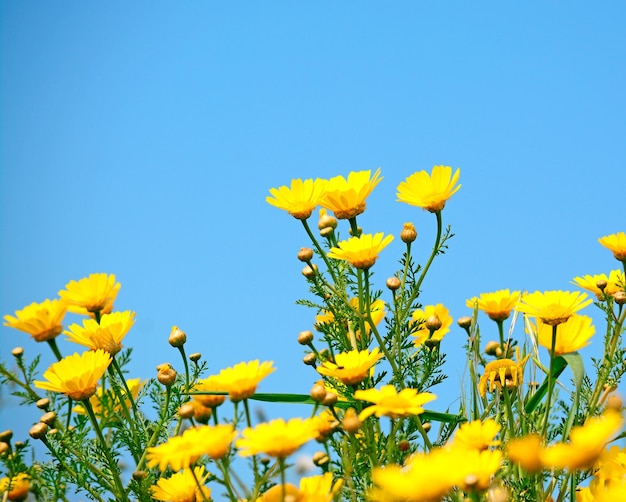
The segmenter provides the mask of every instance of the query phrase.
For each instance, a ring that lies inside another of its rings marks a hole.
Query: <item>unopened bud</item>
[[[307,365],[314,366],[315,368],[316,362],[316,357],[315,353],[309,353],[304,356],[303,359],[304,364]]]
[[[27,445],[25,442],[21,441],[16,441],[14,445],[17,450],[20,450],[26,447]]]
[[[607,397],[606,403],[606,407],[607,409],[611,409],[617,411],[621,411],[623,407],[623,403],[622,399],[618,396],[614,394],[612,394]]]
[[[56,421],[56,413],[52,411],[46,413],[40,418],[40,422],[44,423],[52,427],[53,426],[55,421]]]
[[[177,376],[176,372],[168,362],[157,367],[158,371],[157,375],[157,379],[163,386],[169,387],[174,384]]]
[[[0,441],[3,442],[10,443],[11,440],[13,436],[13,431],[11,430],[6,430],[0,433]]]
[[[307,345],[311,344],[314,338],[314,336],[312,332],[307,330],[299,333],[298,339],[298,343],[302,345]]]
[[[431,429],[431,424],[430,422],[426,422],[422,425],[425,432],[429,432]]]
[[[602,291],[607,287],[608,283],[606,280],[598,280],[596,283],[596,287]]]
[[[619,292],[614,293],[613,296],[615,302],[619,305],[624,305],[626,302],[626,292],[622,291],[617,291]]]
[[[386,285],[391,291],[395,291],[400,288],[401,284],[401,280],[398,278],[394,276],[387,279],[386,284]]]
[[[409,450],[410,448],[410,443],[408,440],[404,439],[399,441],[397,446],[399,451],[405,452]]]
[[[0,442],[0,456],[2,456],[7,453],[9,453],[11,449],[9,444],[6,442]]]
[[[431,316],[425,321],[424,326],[429,330],[431,334],[441,328],[443,324],[439,317],[436,314]]]
[[[22,347],[14,347],[16,348],[12,349],[12,355],[17,358],[19,359],[20,358],[23,356],[24,350]]]
[[[195,412],[194,406],[190,403],[183,403],[185,404],[181,405],[178,411],[178,415],[182,418],[184,419],[188,419],[194,416],[194,412]]]
[[[328,229],[334,230],[337,226],[337,220],[335,217],[331,216],[324,212],[320,217],[318,224],[318,229],[321,231]]]
[[[311,279],[317,274],[318,268],[314,263],[312,267],[308,265],[303,268],[302,271],[302,275],[304,275],[307,279]]]
[[[299,251],[297,256],[299,260],[306,263],[310,261],[313,257],[313,250],[309,248],[305,247],[301,247]]]
[[[48,411],[50,403],[50,400],[47,398],[41,398],[43,399],[39,399],[36,403],[36,406],[40,409],[47,411]]]
[[[143,471],[137,471],[133,472],[132,476],[134,480],[139,481],[140,481],[144,480],[147,476],[147,472],[142,470]]]
[[[436,339],[429,339],[424,342],[425,346],[429,348],[429,349],[433,349],[437,347],[441,344],[441,341]]]
[[[474,487],[478,484],[479,480],[478,476],[474,473],[466,475],[463,481],[464,489],[468,491],[473,491]]]
[[[357,237],[361,236],[362,232],[362,228],[361,227],[357,227],[356,231],[356,235],[352,228],[349,229],[349,233],[351,236],[355,236]]]
[[[417,236],[417,231],[412,223],[405,223],[401,232],[400,235],[402,241],[408,244],[416,240]]]
[[[499,342],[495,341],[490,341],[486,344],[485,351],[486,354],[491,356],[495,356],[498,349],[501,351],[500,345]]]
[[[336,393],[332,391],[327,391],[323,400],[322,403],[325,406],[332,407],[337,403],[338,399],[338,397]]]
[[[40,422],[31,427],[29,431],[29,435],[34,439],[41,439],[45,437],[48,431],[48,425],[42,422]]]
[[[342,427],[346,432],[353,433],[357,432],[361,427],[362,423],[358,417],[357,413],[353,408],[349,408],[345,413],[344,417],[342,421]]]
[[[315,384],[311,389],[310,393],[310,397],[315,401],[319,403],[323,402],[326,396],[327,392],[324,386],[320,384]]]
[[[201,353],[194,353],[190,355],[189,354],[189,358],[192,362],[196,363],[199,360],[201,359]]]
[[[312,459],[313,464],[319,467],[321,467],[328,464],[330,460],[329,456],[326,453],[317,451],[313,454]]]
[[[173,326],[171,332],[169,336],[169,344],[173,347],[177,347],[175,348],[182,347],[186,342],[186,335],[184,331],[180,330],[177,326]]]
[[[467,329],[471,326],[472,322],[472,318],[468,316],[462,316],[457,320],[457,324],[462,328]]]

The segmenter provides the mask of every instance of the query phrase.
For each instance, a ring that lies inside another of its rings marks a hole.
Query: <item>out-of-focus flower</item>
[[[486,395],[487,388],[488,384],[490,393],[496,388],[501,389],[505,386],[508,388],[513,387],[517,387],[523,383],[523,374],[524,366],[531,354],[527,355],[519,362],[519,349],[516,356],[517,361],[505,358],[492,361],[485,366],[484,374],[480,378],[478,388],[482,397]]]
[[[292,179],[290,187],[286,186],[282,186],[278,188],[272,188],[269,190],[272,196],[267,196],[265,201],[270,204],[286,211],[296,219],[303,220],[309,218],[323,196],[328,181],[323,179]]]
[[[93,319],[84,319],[82,326],[75,324],[70,325],[64,333],[68,336],[68,340],[87,347],[93,350],[102,349],[114,356],[123,348],[121,342],[135,322],[135,313],[131,311],[125,311],[123,312],[115,312],[103,315],[100,320],[100,323]]]
[[[574,314],[565,322],[558,325],[557,330],[554,349],[555,355],[559,355],[574,352],[588,345],[595,332],[591,317]],[[553,327],[549,325],[539,322],[536,327],[537,339],[538,343],[551,351]]]
[[[509,317],[511,312],[515,307],[520,298],[520,291],[516,291],[510,292],[510,289],[506,289],[488,293],[483,293],[478,297],[474,297],[466,301],[467,307],[472,308],[476,307],[487,314],[489,318],[495,321],[504,321]]]
[[[232,401],[239,401],[250,397],[254,394],[259,383],[262,380],[268,375],[275,371],[272,361],[264,361],[254,360],[252,361],[239,363],[234,366],[223,369],[216,375],[211,376],[206,380],[206,384],[214,388],[215,391],[227,391]]]
[[[5,477],[0,479],[0,495],[6,493],[7,499],[8,501],[19,502],[26,500],[30,489],[30,479],[27,473],[20,473],[11,478]]]
[[[292,484],[288,483],[284,485],[280,484],[273,486],[262,495],[258,502],[283,502],[283,496],[293,498],[294,502],[332,502],[341,489],[342,483],[341,478],[333,483],[333,477],[331,473],[326,473],[322,475],[301,478],[299,488]]]
[[[209,407],[217,407],[224,403],[226,396],[221,394],[193,394],[192,396],[193,400],[196,400],[204,406]],[[225,392],[225,390],[219,388],[220,382],[210,378],[200,379],[193,388],[193,392],[218,392],[220,391]]]
[[[453,444],[462,447],[469,449],[473,449],[481,451],[493,446],[497,446],[502,442],[495,439],[501,428],[499,424],[493,419],[482,420],[476,420],[462,424],[459,429],[455,434]]]
[[[503,453],[499,450],[491,450],[461,449],[458,453],[458,461],[459,469],[464,471],[463,481],[458,485],[465,491],[474,492],[486,490],[491,484],[492,479],[495,473],[499,470]]]
[[[595,294],[598,300],[602,300],[604,298],[604,294],[610,296],[619,291],[624,291],[626,282],[624,272],[617,270],[612,270],[607,278],[606,274],[587,275],[580,277],[575,277],[571,283]],[[602,290],[597,284],[603,281],[606,285]]]
[[[511,439],[507,444],[506,454],[510,461],[521,466],[526,471],[530,473],[535,473],[542,470],[543,466],[541,459],[542,449],[542,442],[541,437],[537,434],[530,434],[522,437]]]
[[[398,392],[393,385],[386,385],[379,390],[375,389],[359,390],[355,391],[354,398],[360,400],[374,403],[373,405],[365,408],[358,416],[361,421],[374,414],[378,417],[385,416],[389,417],[393,419],[424,413],[423,405],[426,403],[436,399],[436,395],[428,392],[420,393],[415,389],[406,388]]]
[[[346,385],[354,385],[359,383],[369,376],[370,370],[383,355],[379,353],[379,348],[377,347],[370,352],[367,348],[361,351],[355,350],[337,354],[334,362],[326,361],[317,367],[317,371],[322,375],[336,378]]]
[[[601,245],[612,251],[614,256],[617,260],[622,261],[626,260],[626,232],[619,232],[614,234],[613,234],[599,238],[598,240]]]
[[[366,170],[355,172],[350,172],[347,179],[342,176],[338,176],[331,178],[325,188],[325,192],[321,201],[321,205],[325,208],[333,212],[338,219],[347,219],[352,218],[364,212],[367,198],[379,182],[383,179],[380,175],[380,168],[375,171],[374,176],[371,176],[371,170]]]
[[[35,302],[15,312],[15,317],[8,315],[4,316],[4,325],[14,328],[27,333],[31,335],[35,341],[40,342],[47,341],[53,339],[63,331],[62,322],[68,307],[66,302],[61,299],[47,299],[40,303]]]
[[[168,478],[160,478],[155,485],[151,487],[151,495],[154,500],[168,502],[200,502],[204,500],[211,500],[211,490],[203,485],[201,493],[196,478],[201,485],[205,484],[209,474],[202,465],[194,468],[192,473],[191,469],[187,468],[180,472],[174,474]]]
[[[426,171],[419,171],[414,173],[398,185],[397,190],[398,201],[422,208],[431,212],[438,212],[442,210],[450,197],[460,189],[461,185],[457,185],[460,174],[460,169],[457,169],[452,175],[452,167],[440,165],[433,167],[431,174]]]
[[[587,298],[587,294],[580,292],[554,291],[536,292],[523,295],[521,300],[517,305],[516,309],[525,314],[537,318],[544,323],[551,326],[565,322],[570,317],[591,303],[593,299]]]
[[[316,440],[323,441],[331,435],[338,428],[339,424],[336,417],[332,413],[329,409],[325,409],[318,415],[314,417],[316,423],[317,433]]]
[[[316,438],[318,433],[315,419],[310,419],[293,418],[287,421],[281,418],[266,423],[262,423],[253,428],[248,427],[242,431],[242,437],[235,442],[241,456],[249,456],[261,453],[272,457],[283,458],[289,456],[307,442]]]
[[[352,237],[337,244],[338,247],[332,247],[328,253],[328,257],[349,262],[356,268],[361,269],[368,269],[374,265],[380,253],[394,239],[393,235],[387,235],[386,238],[382,232],[375,234],[363,234],[358,237]]]
[[[414,337],[414,343],[417,348],[422,345],[429,339],[440,341],[450,330],[453,320],[447,308],[440,303],[435,305],[427,305],[420,309],[413,311],[412,318],[412,322],[422,322],[421,327],[412,333],[411,336]],[[430,330],[426,325],[426,321],[433,316],[438,317],[441,322],[441,327],[433,332],[432,337],[430,335]]]
[[[116,283],[116,278],[114,274],[99,273],[95,273],[77,281],[73,280],[67,283],[64,290],[59,291],[59,296],[67,301],[69,305],[68,310],[75,313],[90,315],[97,313],[101,314],[110,313],[113,309],[113,304],[121,287],[120,283]]]
[[[45,390],[62,393],[74,400],[86,400],[95,394],[98,382],[111,362],[111,355],[103,350],[99,349],[95,351],[88,351],[82,354],[75,353],[51,365],[42,375],[47,381],[34,381],[35,387]]]

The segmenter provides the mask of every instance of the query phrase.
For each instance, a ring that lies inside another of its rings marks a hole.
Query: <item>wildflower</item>
[[[155,485],[151,487],[151,494],[153,499],[158,501],[173,502],[199,502],[205,500],[210,500],[211,492],[209,488],[202,486],[202,494],[195,479],[203,486],[209,476],[209,474],[202,465],[194,468],[192,473],[191,469],[186,468],[181,472],[175,473],[171,477],[159,479]]]
[[[325,192],[321,201],[321,205],[325,208],[334,212],[336,218],[341,219],[350,219],[364,212],[366,205],[366,199],[377,185],[382,179],[379,167],[371,177],[371,170],[366,170],[355,172],[350,172],[347,179],[342,176],[338,176],[331,178],[326,186]]]
[[[272,457],[284,458],[290,455],[311,439],[315,439],[318,433],[315,419],[310,419],[293,418],[287,421],[280,418],[266,423],[262,423],[253,428],[249,427],[243,430],[242,437],[236,441],[236,447],[240,449],[239,454],[244,457],[262,453]]]
[[[422,321],[420,327],[410,335],[415,338],[414,343],[417,348],[430,339],[440,341],[449,331],[453,321],[448,309],[440,303],[435,305],[427,305],[422,309],[415,310],[412,316],[413,322],[417,322]],[[433,316],[438,317],[441,322],[441,327],[433,332],[432,337],[429,329],[426,325],[426,321]]]
[[[438,166],[434,166],[430,175],[427,171],[419,171],[411,175],[397,187],[397,193],[398,201],[422,208],[431,212],[438,212],[443,210],[448,199],[460,189],[461,185],[456,185],[460,175],[460,169],[457,169],[453,176],[451,167],[442,165]]]
[[[591,317],[587,316],[574,314],[565,322],[560,324],[557,329],[554,351],[555,355],[559,355],[574,352],[588,345],[595,332]],[[537,339],[538,343],[549,350],[552,350],[552,326],[541,323],[537,323]]]
[[[277,484],[265,491],[257,502],[283,502],[287,500],[292,500],[299,501],[299,491],[297,487],[290,483]]]
[[[502,457],[501,451],[497,450],[480,450],[471,449],[458,451],[458,460],[459,470],[463,471],[464,476],[462,481],[459,485],[464,491],[481,491],[485,490],[490,486],[492,478],[499,469]]]
[[[6,500],[11,501],[15,501],[17,502],[26,500],[30,487],[30,479],[27,473],[20,473],[10,478],[6,477],[0,479],[0,494],[6,494]]]
[[[355,350],[348,352],[340,353],[335,356],[335,362],[326,361],[316,369],[320,374],[336,378],[346,385],[354,385],[359,383],[369,376],[370,370],[383,355],[379,353],[379,348],[375,347],[371,352],[367,348],[361,351]]]
[[[501,427],[494,419],[488,419],[483,421],[476,420],[462,424],[456,433],[454,439],[454,445],[463,447],[467,449],[473,449],[481,451],[493,446],[498,446],[501,442],[495,439]]]
[[[103,315],[99,323],[93,319],[87,319],[83,320],[83,325],[73,324],[63,333],[68,335],[68,340],[90,348],[92,350],[102,349],[114,356],[123,348],[121,342],[135,322],[135,313],[131,311],[123,311]]]
[[[305,477],[300,480],[299,495],[298,502],[331,502],[340,491],[343,481],[339,479],[333,482],[333,475],[328,472],[320,475]]]
[[[606,274],[588,275],[580,277],[575,277],[572,283],[595,294],[598,300],[603,300],[605,295],[610,296],[619,291],[623,291],[626,283],[625,277],[623,272],[619,270],[612,270],[607,278]],[[606,285],[601,289],[597,284],[602,282]]]
[[[110,313],[113,308],[113,304],[121,287],[120,283],[115,283],[116,279],[114,274],[96,273],[83,278],[78,281],[72,280],[65,286],[65,290],[61,290],[58,294],[69,303],[69,311],[80,314],[99,314]]]
[[[242,362],[232,367],[221,370],[219,374],[209,377],[210,384],[217,390],[227,391],[232,401],[238,401],[248,398],[253,395],[256,391],[257,386],[260,381],[276,370],[272,366],[273,362],[269,361],[265,361],[261,363],[257,359],[249,362]]]
[[[303,220],[308,219],[324,194],[325,188],[328,182],[322,179],[307,179],[303,181],[302,179],[292,179],[290,187],[284,186],[270,189],[271,196],[266,197],[266,202],[280,209],[285,210],[296,219]]]
[[[437,398],[434,394],[426,392],[420,393],[415,389],[406,388],[398,392],[393,385],[387,385],[378,390],[374,389],[362,390],[357,390],[354,394],[354,398],[375,404],[366,408],[359,414],[359,419],[364,420],[368,417],[374,414],[378,417],[387,416],[393,419],[420,414],[424,412],[422,405]]]
[[[417,232],[413,223],[407,221],[404,225],[400,235],[402,241],[408,244],[414,241],[417,237]]]
[[[530,434],[522,437],[511,439],[507,445],[507,456],[510,461],[521,466],[526,471],[530,473],[535,473],[541,471],[543,467],[541,459],[542,447],[541,437],[537,434]]]
[[[58,299],[51,300],[47,299],[40,303],[35,302],[22,309],[15,312],[15,317],[8,315],[4,316],[4,325],[14,328],[27,333],[31,335],[35,341],[40,342],[52,340],[62,332],[63,328],[61,324],[65,315],[67,308],[67,304],[64,300]]]
[[[393,235],[387,235],[385,238],[383,233],[378,233],[374,235],[370,234],[363,234],[358,237],[353,237],[338,243],[338,247],[332,247],[328,253],[328,257],[347,261],[355,267],[359,269],[368,269],[374,265],[380,252],[394,239]]]
[[[613,234],[599,238],[598,240],[601,245],[612,251],[614,256],[617,260],[622,261],[626,260],[626,232],[618,232],[620,233]]]
[[[326,409],[318,415],[314,417],[317,432],[316,441],[323,441],[333,434],[337,430],[339,423],[331,411]]]
[[[516,291],[510,292],[508,288],[494,292],[484,293],[477,297],[472,298],[466,301],[467,307],[472,308],[476,307],[487,314],[489,318],[495,321],[504,321],[509,317],[511,312],[515,307],[520,297],[520,291]]]
[[[196,450],[207,455],[214,460],[218,460],[226,456],[231,445],[237,435],[237,432],[232,424],[218,424],[210,426],[208,425],[188,429],[183,433],[184,439],[190,444],[195,445]]]
[[[502,389],[503,386],[519,386],[523,381],[523,369],[526,362],[530,356],[530,354],[527,355],[519,362],[519,349],[516,356],[517,362],[506,358],[494,360],[486,365],[484,372],[479,381],[479,389],[481,396],[485,396],[487,389],[487,384],[489,384],[489,389],[491,393],[495,388]]]
[[[585,293],[578,292],[556,291],[547,291],[543,292],[536,291],[536,292],[524,295],[516,308],[520,312],[539,319],[544,323],[553,326],[567,321],[567,319],[578,311],[592,303],[592,299],[588,299]]]

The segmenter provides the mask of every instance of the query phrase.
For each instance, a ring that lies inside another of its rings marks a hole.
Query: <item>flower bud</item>
[[[36,406],[40,409],[47,411],[48,411],[50,403],[50,400],[47,398],[41,398],[43,399],[39,399],[36,403]]]
[[[11,430],[6,430],[0,433],[0,441],[3,442],[10,443],[11,440],[13,436],[13,431]]]
[[[304,275],[307,279],[311,279],[312,278],[317,274],[318,270],[318,269],[317,265],[313,264],[312,267],[308,265],[303,268],[302,271],[302,275]]]
[[[352,228],[349,229],[349,233],[351,236],[355,236],[358,237],[362,235],[362,229],[361,227],[357,227],[356,231],[356,235]]]
[[[318,451],[313,454],[312,459],[313,464],[319,467],[325,466],[329,463],[330,459],[328,455],[326,453]]]
[[[322,402],[323,405],[326,406],[330,407],[334,406],[337,402],[338,401],[338,397],[336,393],[332,391],[326,391],[326,394]]]
[[[398,278],[394,276],[387,279],[386,284],[386,285],[391,291],[395,291],[400,288],[401,284],[401,280]]]
[[[323,402],[325,398],[327,393],[326,389],[323,385],[319,384],[315,384],[311,389],[310,393],[310,397],[315,401],[319,403]]]
[[[436,339],[427,339],[429,340],[425,340],[424,345],[430,349],[433,349],[437,347],[441,344],[441,341]]]
[[[417,236],[417,231],[412,223],[405,223],[403,229],[400,234],[401,240],[407,244],[412,242],[416,240]]]
[[[490,341],[486,344],[485,351],[486,354],[491,356],[495,356],[498,349],[501,351],[501,350],[499,342],[495,341]]]
[[[305,365],[309,365],[315,367],[316,365],[316,357],[315,353],[308,353],[310,354],[306,354],[303,358],[303,361]]]
[[[334,230],[337,226],[337,219],[334,217],[327,214],[325,210],[320,210],[320,218],[318,224],[318,229],[321,231],[328,229]]]
[[[196,363],[201,357],[201,353],[194,353],[190,355],[189,354],[189,358],[192,362]]]
[[[179,407],[178,414],[182,419],[188,419],[194,416],[194,412],[195,412],[194,406],[190,403],[185,403]]]
[[[176,372],[169,363],[165,363],[158,366],[157,380],[164,386],[169,387],[174,384],[177,376]]]
[[[325,228],[320,231],[320,235],[325,238],[327,238],[331,236],[333,234],[334,230],[334,229],[330,227],[326,227],[328,228]]]
[[[173,326],[171,332],[169,336],[169,344],[173,347],[177,347],[175,348],[182,347],[186,342],[186,334],[176,326]]]
[[[614,292],[613,297],[615,301],[618,305],[624,305],[626,302],[626,292],[622,291],[619,291],[615,293]]]
[[[144,480],[147,476],[147,472],[145,471],[134,471],[132,475],[133,479],[140,482],[140,481]]]
[[[7,453],[10,452],[11,449],[9,443],[5,442],[0,442],[0,456],[2,456]]]
[[[299,261],[306,262],[304,263],[310,262],[313,257],[313,253],[312,249],[306,247],[302,247],[299,251],[297,256]]]
[[[617,411],[621,411],[623,408],[623,403],[622,399],[618,396],[614,394],[612,394],[607,397],[606,403],[606,407],[607,409],[611,409]]]
[[[34,439],[44,439],[48,431],[48,425],[42,422],[40,422],[31,427],[29,431],[29,435]]]
[[[596,287],[602,291],[607,287],[608,283],[606,280],[598,280],[596,283]]]
[[[408,440],[404,439],[399,441],[397,446],[399,451],[405,452],[409,450],[410,448],[410,443]]]
[[[423,423],[423,428],[425,432],[429,432],[431,429],[431,424],[430,422],[427,422]]]
[[[436,314],[431,316],[425,321],[424,326],[429,330],[431,334],[441,328],[443,324],[439,317]]]
[[[21,441],[16,441],[15,444],[15,448],[18,450],[24,449],[27,445],[25,442]]]
[[[12,355],[16,358],[18,359],[22,357],[24,352],[24,349],[21,347],[14,347],[16,348],[12,349]]]
[[[307,330],[299,333],[298,339],[298,343],[302,345],[307,345],[311,344],[314,338],[314,336],[312,332]]]
[[[40,419],[40,422],[44,423],[52,427],[53,426],[55,421],[56,421],[56,413],[52,411],[53,412],[48,412],[43,415]]]
[[[362,423],[358,417],[357,413],[353,408],[349,408],[345,413],[344,417],[342,421],[342,428],[347,432],[352,433],[356,433],[361,427]]]
[[[462,316],[457,320],[457,324],[462,328],[467,329],[471,326],[472,322],[472,318],[468,316]]]

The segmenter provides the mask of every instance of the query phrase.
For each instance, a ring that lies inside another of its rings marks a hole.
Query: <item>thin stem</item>
[[[244,409],[247,427],[252,429],[251,416],[249,409],[248,400],[243,398]],[[255,484],[257,484],[260,478],[260,474],[258,468],[257,455],[252,455]]]
[[[548,389],[547,394],[545,411],[544,422],[542,430],[542,437],[546,439],[550,413],[552,395],[554,387],[553,369],[554,365],[555,353],[557,330],[558,325],[552,325],[552,336],[550,354],[550,361],[548,375]]]
[[[326,254],[315,237],[310,228],[308,224],[307,220],[300,220],[302,223],[307,234],[311,240],[314,246],[325,263],[328,271],[330,273],[334,283],[338,283],[336,277]]]
[[[166,398],[164,406],[161,411],[161,415],[158,423],[144,450],[144,451],[137,465],[136,472],[142,469],[147,457],[148,448],[152,447],[158,438],[166,418],[171,396],[171,389],[168,385],[166,388]]]
[[[60,352],[56,343],[56,339],[52,337],[52,339],[47,340],[47,342],[58,361],[59,361],[64,358],[63,357]]]
[[[189,368],[187,360],[185,353],[184,346],[180,345],[178,348],[180,352],[181,356],[183,360],[185,370],[186,384],[185,390],[187,391],[190,390],[190,377]]]
[[[206,496],[203,484],[201,482],[198,478],[194,469],[193,466],[190,466],[190,470],[198,488],[198,490],[202,499],[202,501],[207,502],[209,501]]]

